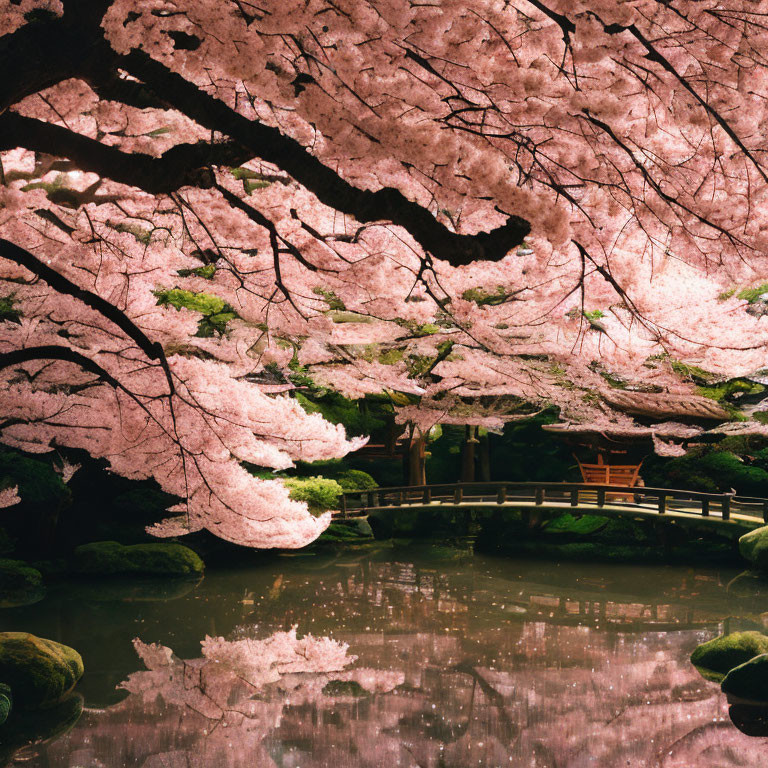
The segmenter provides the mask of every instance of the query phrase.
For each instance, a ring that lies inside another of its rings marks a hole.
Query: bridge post
[[[570,506],[574,507],[578,507],[578,489],[572,489],[570,492]]]
[[[709,504],[709,499],[701,499],[702,512],[702,516],[708,517],[710,513]]]
[[[463,499],[463,488],[460,486],[456,486],[454,493],[454,504],[461,504]]]
[[[535,505],[539,505],[543,504],[544,498],[544,489],[538,486],[535,490]]]
[[[605,505],[606,493],[604,489],[598,489],[597,494],[597,506],[602,508]]]
[[[342,493],[340,498],[341,504],[340,503],[342,518],[347,519],[347,505],[346,494]]]
[[[764,522],[768,523],[768,500],[767,500],[763,502],[763,518]]]
[[[378,507],[380,503],[379,500],[379,495],[378,491],[374,491],[369,494],[369,505],[371,506]]]
[[[422,497],[422,503],[427,504],[431,503],[431,489],[428,485],[424,489]]]
[[[724,495],[721,508],[722,512],[722,516],[723,520],[730,520],[730,509],[731,497],[727,495]]]
[[[658,510],[659,514],[666,514],[666,496],[662,493],[658,498]]]
[[[506,502],[507,494],[507,490],[506,486],[501,486],[498,491],[497,496],[497,504],[503,504]]]

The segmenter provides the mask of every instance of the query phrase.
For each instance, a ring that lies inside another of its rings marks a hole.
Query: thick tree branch
[[[409,200],[398,189],[386,188],[373,192],[355,187],[326,166],[292,138],[285,136],[277,129],[247,119],[141,51],[135,50],[119,59],[120,66],[132,75],[140,79],[168,104],[204,126],[229,136],[265,161],[274,164],[316,195],[321,202],[339,211],[349,214],[361,223],[389,221],[407,230],[426,251],[455,265],[463,265],[479,259],[497,261],[522,242],[531,229],[528,222],[516,216],[509,216],[505,224],[491,231],[468,235],[454,233],[437,220],[428,210]]]
[[[133,322],[128,316],[114,305],[96,294],[78,286],[22,248],[7,240],[0,238],[0,256],[21,265],[41,278],[52,288],[61,293],[69,295],[79,300],[99,313],[114,324],[136,343],[150,360],[159,360],[167,373],[167,361],[161,344],[152,341]]]
[[[19,349],[4,353],[0,353],[0,369],[38,360],[58,360],[73,363],[96,376],[114,388],[126,391],[124,387],[107,371],[90,358],[70,348],[56,345],[41,345]]]
[[[0,149],[23,147],[30,150],[68,158],[81,170],[94,172],[101,176],[141,189],[151,194],[171,193],[183,186],[211,187],[215,180],[210,170],[210,165],[238,165],[250,159],[251,153],[232,142],[213,144],[204,143],[176,145],[157,158],[143,153],[127,153],[62,127],[11,112],[0,115]]]

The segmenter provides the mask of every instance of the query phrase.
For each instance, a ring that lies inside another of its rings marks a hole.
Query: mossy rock
[[[353,697],[359,698],[368,695],[368,691],[361,686],[357,681],[351,680],[331,680],[322,688],[322,693],[328,696],[332,696],[336,697],[340,696]]]
[[[750,564],[763,571],[768,571],[768,526],[763,526],[743,535],[739,539],[739,552]]]
[[[768,653],[763,653],[732,669],[727,673],[721,684],[722,691],[727,694],[730,700],[735,699],[752,703],[768,705]]]
[[[65,734],[76,724],[83,711],[83,698],[74,692],[58,704],[48,709],[32,711],[21,711],[15,705],[7,722],[0,726],[0,765],[5,766],[17,751],[32,745],[39,749],[43,744],[51,743]]]
[[[703,677],[714,682],[722,682],[723,678],[732,670],[757,656],[768,653],[768,636],[756,631],[746,631],[733,633],[716,638],[698,646],[691,655],[691,661]]]
[[[23,632],[2,632],[0,636],[0,678],[14,691],[14,706],[24,710],[28,710],[51,707],[59,702],[71,691],[84,672],[82,657],[73,649],[60,643]]]
[[[318,542],[337,543],[351,543],[370,540],[373,536],[373,532],[368,523],[364,520],[352,520],[348,521],[334,521],[329,526],[318,538]]]
[[[0,683],[0,726],[8,719],[12,706],[12,694],[10,686],[4,683]]]
[[[39,601],[45,594],[41,573],[22,561],[5,559],[0,559],[0,607],[11,607],[30,604]]]
[[[205,565],[200,557],[190,548],[174,542],[156,542],[143,544],[125,545],[112,541],[102,541],[81,545],[74,550],[73,571],[80,574],[101,574],[105,575],[126,574],[147,574],[173,576],[186,576],[202,574]]]

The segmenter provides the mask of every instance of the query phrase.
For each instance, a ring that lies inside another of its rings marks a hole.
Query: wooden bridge
[[[504,507],[525,511],[566,512],[604,516],[659,517],[697,519],[715,524],[750,529],[768,523],[768,499],[724,494],[713,494],[671,489],[594,484],[519,482],[477,482],[382,488],[363,491],[348,491],[341,496],[341,509],[333,515],[335,519],[346,519],[365,516],[382,511],[406,508],[414,511],[439,508],[475,508],[484,509]]]

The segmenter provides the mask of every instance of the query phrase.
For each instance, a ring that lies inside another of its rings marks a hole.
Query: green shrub
[[[284,478],[283,482],[289,490],[291,499],[306,502],[312,514],[319,515],[328,510],[338,508],[339,498],[343,491],[342,486],[335,480],[319,476],[312,477],[298,477]]]
[[[354,469],[350,469],[339,473],[334,478],[344,491],[367,490],[372,490],[378,487],[377,483],[371,475],[361,470]]]

